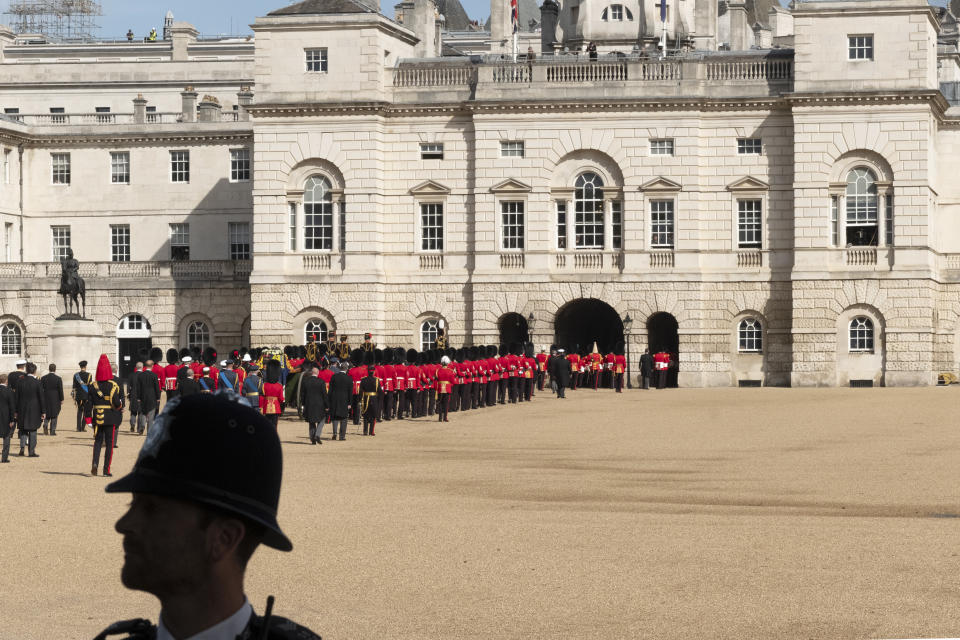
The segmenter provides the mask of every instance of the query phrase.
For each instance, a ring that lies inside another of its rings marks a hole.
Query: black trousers
[[[525,391],[525,400],[529,402],[532,400],[535,380],[532,378],[524,379]]]
[[[450,393],[448,394],[447,407],[447,412],[457,412],[459,409],[459,401],[460,385],[457,384],[452,385]]]
[[[615,388],[618,393],[622,392],[623,386],[623,380],[624,374],[622,373],[615,374]]]
[[[657,389],[664,389],[666,386],[667,369],[657,371]]]
[[[650,373],[648,372],[646,373],[642,373],[640,378],[641,384],[641,388],[647,390],[649,389],[650,381]]]
[[[437,409],[438,421],[446,421],[448,418],[450,399],[450,393],[440,393],[437,397]]]
[[[406,393],[405,389],[403,390],[398,390],[395,392],[397,397],[397,404],[396,419],[403,419],[406,408]]]
[[[324,422],[320,421],[321,422],[309,422],[309,436],[311,440],[318,440],[320,439]]]
[[[426,389],[427,403],[427,416],[433,416],[436,411],[436,390],[432,388],[427,390]]]
[[[354,394],[352,397],[351,410],[352,418],[352,422],[355,426],[360,424],[360,395]]]
[[[85,409],[85,404],[77,404],[77,422],[76,431],[85,431],[86,425],[84,419],[85,417],[89,417],[89,415]]]
[[[508,385],[508,377],[502,377],[499,381],[497,392],[497,402],[500,404],[505,404],[506,398],[506,393]]]
[[[418,389],[406,389],[406,396],[408,411],[408,417],[413,418],[419,417],[419,408],[417,402]]]
[[[392,420],[396,399],[394,391],[384,391],[383,418],[386,421]]]
[[[509,399],[509,403],[516,403],[518,398],[518,392],[517,377],[510,377],[508,381]]]
[[[103,474],[111,473],[111,467],[117,427],[114,425],[103,425],[95,428],[96,433],[94,443],[92,468],[97,469],[100,460],[101,448],[105,448],[104,455]]]
[[[542,392],[544,388],[545,372],[544,371],[537,369],[536,379],[537,389]]]
[[[58,416],[52,417],[46,417],[43,422],[43,427],[44,433],[48,433],[48,429],[51,435],[55,435],[57,426]]]

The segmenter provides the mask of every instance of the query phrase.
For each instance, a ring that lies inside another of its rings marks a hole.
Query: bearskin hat
[[[179,361],[181,361],[185,358],[187,357],[191,357],[191,350],[186,348],[184,348],[179,350]]]
[[[534,358],[534,344],[531,342],[526,342],[524,345],[524,354],[526,358]]]
[[[376,359],[375,355],[373,351],[364,351],[363,354],[363,364],[368,366],[376,364],[375,359]]]
[[[378,348],[374,350],[374,356],[375,364],[380,365],[384,364],[384,354],[383,350]]]
[[[265,365],[264,382],[271,383],[279,383],[280,381],[282,368],[279,361],[271,358],[271,359],[267,361]]]
[[[169,348],[166,352],[166,360],[168,364],[176,364],[179,360],[179,352],[174,348]]]
[[[506,344],[500,344],[498,348],[498,355],[501,357],[507,356],[509,352]]]
[[[217,354],[216,350],[211,347],[206,347],[203,351],[202,355],[202,359],[203,363],[207,366],[214,366],[217,361]]]

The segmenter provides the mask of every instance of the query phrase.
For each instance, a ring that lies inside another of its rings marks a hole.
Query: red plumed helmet
[[[96,382],[112,380],[113,374],[110,362],[106,354],[101,354],[100,358],[97,365],[96,374]]]

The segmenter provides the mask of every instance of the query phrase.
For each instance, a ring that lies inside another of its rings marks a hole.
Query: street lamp
[[[630,373],[630,337],[633,321],[628,312],[623,320],[623,326],[625,339],[626,353],[626,363],[627,385],[627,389],[633,389]]]

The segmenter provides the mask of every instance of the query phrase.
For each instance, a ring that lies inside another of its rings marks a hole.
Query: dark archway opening
[[[579,299],[569,303],[558,311],[555,320],[555,344],[566,349],[570,352],[586,353],[591,351],[595,341],[599,352],[606,354],[615,350],[624,340],[623,322],[616,310],[606,303],[597,299]]]
[[[498,320],[498,328],[500,340],[500,344],[508,345],[521,344],[529,342],[528,322],[520,313],[506,313]]]
[[[668,313],[661,312],[651,315],[647,322],[648,346],[651,355],[664,351],[670,354],[671,361],[667,376],[667,387],[678,387],[679,353],[678,323],[675,317]]]

